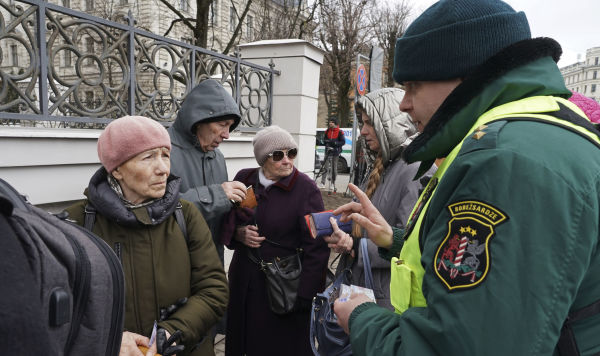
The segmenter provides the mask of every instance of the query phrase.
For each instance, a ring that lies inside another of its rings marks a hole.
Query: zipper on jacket
[[[114,251],[116,255],[117,256],[120,263],[122,266],[122,259],[121,244],[120,242],[116,242],[114,245]]]

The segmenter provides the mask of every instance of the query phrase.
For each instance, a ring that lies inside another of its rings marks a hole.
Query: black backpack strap
[[[84,209],[85,214],[84,223],[84,228],[91,232],[93,229],[95,222],[96,214],[96,210],[94,206],[88,201]]]
[[[185,221],[185,218],[182,210],[182,206],[181,202],[178,202],[178,204],[176,208],[174,213],[176,221],[180,228],[183,234],[186,241],[186,244],[189,245],[189,238]]]
[[[600,300],[599,300],[587,306],[569,314],[562,327],[560,337],[557,345],[560,356],[576,356],[580,355],[574,335],[571,325],[575,322],[600,313]]]

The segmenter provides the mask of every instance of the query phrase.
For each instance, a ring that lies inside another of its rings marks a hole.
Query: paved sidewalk
[[[335,186],[336,190],[336,194],[343,194],[347,191],[347,187],[349,180],[349,174],[345,173],[343,174],[338,174],[336,178]],[[325,181],[327,182],[323,188],[320,183],[320,178],[318,178],[317,183],[317,184],[322,191],[324,191],[331,192],[333,195],[334,188],[333,190],[333,185],[331,185],[329,181]],[[350,192],[348,189],[348,193],[350,194]]]

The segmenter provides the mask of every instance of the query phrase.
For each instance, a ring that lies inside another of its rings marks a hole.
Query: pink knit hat
[[[591,122],[600,123],[600,104],[594,100],[581,94],[577,92],[573,92],[573,94],[569,100],[575,104],[587,115]]]
[[[140,153],[154,148],[165,147],[171,149],[171,144],[169,135],[167,131],[162,125],[155,121],[146,117],[140,116],[125,116],[115,120],[108,125],[99,137],[97,147],[99,159],[106,170],[110,173],[123,163]]]

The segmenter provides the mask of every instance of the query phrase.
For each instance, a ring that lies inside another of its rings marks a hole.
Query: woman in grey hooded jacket
[[[423,187],[420,181],[413,181],[419,165],[415,163],[409,165],[401,159],[402,151],[418,133],[408,114],[400,111],[399,106],[405,91],[395,88],[384,88],[360,97],[357,104],[357,115],[361,129],[360,133],[364,138],[368,147],[367,151],[374,161],[360,186],[390,225],[403,228],[413,207],[416,202]],[[390,280],[390,262],[381,258],[378,253],[377,246],[368,240],[368,248],[373,277],[375,296],[379,305],[393,310],[390,300],[389,286]],[[338,266],[338,270],[352,266],[353,284],[364,286],[365,282],[362,255],[359,248],[359,239],[364,235],[356,223],[353,230],[352,254],[344,254]],[[429,177],[434,173],[428,172]]]

